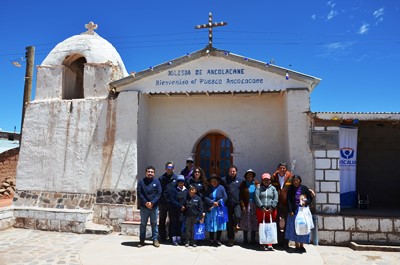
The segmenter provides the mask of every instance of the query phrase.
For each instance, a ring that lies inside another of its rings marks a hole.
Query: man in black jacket
[[[239,228],[239,224],[241,217],[241,209],[239,201],[239,196],[240,186],[243,180],[243,178],[237,176],[237,166],[231,165],[228,170],[228,176],[224,177],[221,182],[225,189],[227,193],[228,198],[226,207],[227,206],[229,218],[227,225],[228,246],[233,246],[234,244],[235,233]]]
[[[167,242],[168,238],[166,227],[166,223],[167,215],[170,220],[169,211],[170,213],[170,204],[169,206],[170,199],[169,197],[171,193],[170,189],[176,186],[177,175],[174,174],[174,162],[168,161],[165,165],[165,173],[157,179],[161,182],[162,192],[161,197],[159,203],[159,233],[161,242]],[[169,226],[169,231],[171,231],[171,226]]]
[[[140,215],[141,219],[140,230],[140,241],[137,247],[141,247],[145,245],[146,227],[149,217],[152,231],[153,246],[159,247],[157,222],[158,204],[161,194],[162,189],[160,183],[158,179],[154,179],[155,171],[154,167],[148,166],[145,171],[146,177],[143,179],[139,180],[137,187],[137,192],[139,200],[140,208]]]

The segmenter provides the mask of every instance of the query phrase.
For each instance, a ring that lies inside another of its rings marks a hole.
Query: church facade
[[[168,161],[175,161],[175,172],[184,167],[185,159],[190,156],[209,174],[213,173],[225,175],[230,164],[238,166],[240,175],[250,168],[260,177],[263,172],[273,173],[279,163],[285,161],[293,172],[302,176],[304,184],[317,191],[315,211],[322,214],[340,214],[338,165],[333,162],[326,169],[325,158],[337,161],[339,151],[337,146],[319,149],[313,148],[310,142],[312,132],[316,130],[330,130],[340,125],[319,126],[310,110],[310,94],[320,81],[319,78],[217,49],[210,45],[203,49],[137,73],[128,74],[121,58],[113,46],[94,32],[94,28],[89,26],[88,31],[67,39],[56,46],[37,69],[37,85],[35,98],[27,107],[17,173],[17,191],[13,203],[16,227],[83,233],[89,225],[106,225],[118,230],[122,222],[135,220],[136,182],[143,177],[146,166],[154,165],[157,177],[164,173],[164,164]],[[326,234],[327,241],[331,234]]]

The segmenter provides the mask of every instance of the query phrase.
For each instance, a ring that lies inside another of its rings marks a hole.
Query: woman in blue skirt
[[[211,174],[209,181],[210,185],[207,189],[204,199],[206,213],[205,217],[205,221],[206,231],[209,232],[210,244],[214,246],[221,246],[222,244],[220,241],[222,231],[226,230],[226,222],[219,222],[218,214],[218,210],[220,206],[224,206],[227,199],[227,195],[224,187],[220,183],[220,178],[215,174]],[[216,233],[216,239],[214,238]]]
[[[307,206],[311,203],[313,198],[312,194],[307,186],[301,185],[302,179],[298,174],[293,177],[293,185],[289,188],[287,196],[287,200],[288,214],[286,225],[285,238],[295,242],[295,247],[297,252],[301,253],[306,252],[306,250],[303,245],[303,243],[309,244],[310,240],[310,233],[306,235],[297,235],[295,229],[295,220],[300,206]]]

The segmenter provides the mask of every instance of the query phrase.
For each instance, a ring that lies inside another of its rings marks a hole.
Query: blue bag
[[[221,201],[221,205],[217,207],[217,223],[219,224],[223,224],[227,222],[228,222],[228,212],[227,208],[224,204],[223,201]]]
[[[201,240],[205,239],[205,224],[203,223],[195,223],[194,226],[194,240]]]

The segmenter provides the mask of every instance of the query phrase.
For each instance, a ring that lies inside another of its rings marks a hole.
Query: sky
[[[311,112],[400,112],[400,87],[398,79],[400,56],[400,1],[394,0],[307,0],[303,1],[293,0],[201,0],[139,1],[135,0],[93,1],[72,0],[66,1],[42,0],[0,0],[0,130],[20,132],[23,94],[26,66],[25,54],[27,46],[35,46],[35,66],[40,65],[53,48],[63,40],[86,31],[84,25],[91,21],[98,25],[96,33],[110,42],[119,52],[128,72],[138,72],[187,54],[203,49],[208,44],[208,29],[196,30],[195,25],[207,23],[209,11],[213,13],[213,22],[227,22],[228,26],[213,28],[213,47],[260,61],[267,62],[321,79],[320,83],[311,94]],[[36,72],[35,67],[33,84],[32,101],[35,95]]]

